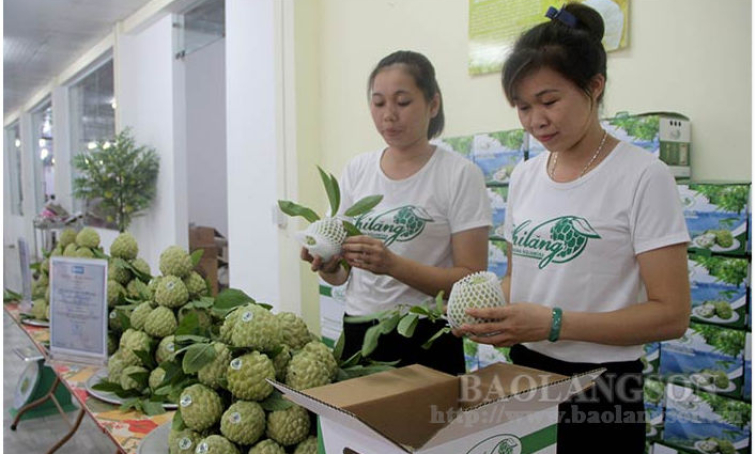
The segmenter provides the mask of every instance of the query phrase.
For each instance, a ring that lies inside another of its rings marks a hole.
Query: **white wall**
[[[116,77],[116,96],[119,112],[117,130],[130,126],[138,144],[154,147],[160,157],[160,167],[157,185],[157,195],[152,207],[144,217],[136,218],[129,229],[139,242],[141,255],[155,270],[162,250],[173,244],[188,248],[188,220],[186,194],[186,151],[184,147],[184,94],[183,65],[175,62],[173,57],[172,38],[173,31],[171,17],[165,16],[145,29],[131,34],[118,34],[114,54],[118,63],[115,67]]]
[[[225,40],[221,39],[187,56],[184,61],[186,82],[186,125],[187,140],[188,216],[189,222],[201,226],[212,226],[226,237],[228,235],[226,133],[225,47]]]

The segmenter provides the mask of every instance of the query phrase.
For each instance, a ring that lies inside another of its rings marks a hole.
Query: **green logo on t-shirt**
[[[519,256],[538,259],[540,270],[551,263],[566,263],[578,257],[583,251],[591,238],[601,238],[586,219],[575,216],[562,216],[542,223],[531,228],[532,220],[526,220],[513,229],[512,253]]]
[[[395,241],[405,242],[411,240],[416,237],[421,233],[428,222],[433,222],[432,217],[423,208],[411,205],[407,205],[389,210],[381,213],[368,213],[359,217],[355,221],[355,226],[365,234],[384,241],[385,246],[389,246]]]

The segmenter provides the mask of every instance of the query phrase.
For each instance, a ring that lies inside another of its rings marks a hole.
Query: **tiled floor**
[[[12,350],[16,347],[33,345],[28,338],[12,320],[8,315],[3,313],[3,357],[4,369],[3,398],[4,402],[3,425],[3,452],[17,454],[29,454],[44,453],[68,432],[69,427],[58,414],[29,420],[22,420],[15,432],[10,430],[12,418],[9,411],[13,404],[14,395],[18,378],[26,366]],[[94,423],[90,417],[85,416],[78,430],[71,439],[56,452],[60,454],[79,454],[102,453],[114,454],[117,446]],[[68,412],[68,419],[73,423],[78,411]]]

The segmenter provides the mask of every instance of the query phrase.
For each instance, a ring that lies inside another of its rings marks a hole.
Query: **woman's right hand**
[[[302,247],[300,254],[301,259],[311,264],[311,270],[315,272],[320,272],[332,274],[339,270],[340,262],[342,258],[341,254],[334,255],[331,259],[326,262],[324,262],[320,256],[316,255],[312,256],[306,248]]]

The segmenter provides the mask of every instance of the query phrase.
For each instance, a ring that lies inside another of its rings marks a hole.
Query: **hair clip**
[[[557,20],[561,22],[571,28],[575,28],[577,25],[577,18],[572,14],[565,10],[565,5],[559,10],[552,6],[548,8],[545,16],[552,20]]]

